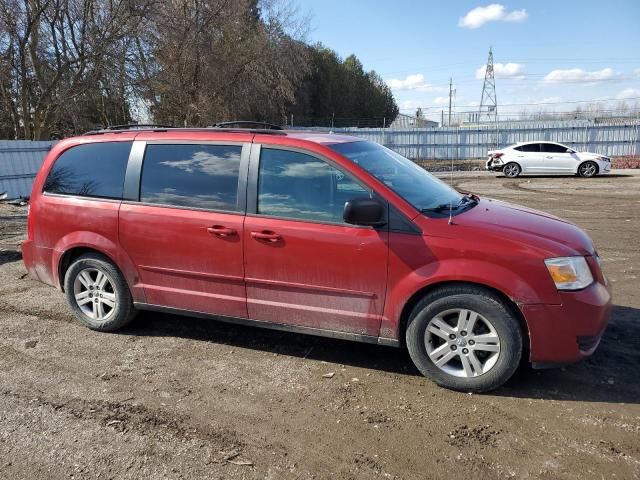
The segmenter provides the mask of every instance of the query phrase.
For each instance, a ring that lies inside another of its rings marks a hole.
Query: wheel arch
[[[600,166],[597,161],[596,161],[592,159],[586,159],[584,160],[583,160],[578,164],[576,169],[576,173],[579,174],[580,170],[581,167],[586,163],[592,163],[596,166],[596,170],[595,175],[598,175],[600,172]]]
[[[117,264],[113,258],[106,252],[91,246],[80,245],[72,247],[63,252],[58,262],[57,268],[58,280],[61,289],[64,293],[64,278],[68,269],[75,260],[81,256],[90,253],[102,255],[113,263],[116,268],[118,268]]]
[[[523,313],[515,301],[499,289],[481,283],[470,281],[454,280],[456,281],[444,281],[438,282],[424,286],[415,292],[407,301],[404,305],[401,312],[398,328],[398,339],[402,347],[405,348],[405,335],[408,324],[408,320],[415,305],[426,295],[441,288],[453,286],[470,286],[484,290],[498,297],[505,305],[518,321],[521,328],[523,340],[523,358],[529,358],[530,344],[529,329]]]
[[[504,172],[504,167],[511,163],[515,164],[519,167],[520,171],[519,174],[521,174],[523,173],[523,169],[522,164],[518,161],[509,159],[503,166],[503,170]]]

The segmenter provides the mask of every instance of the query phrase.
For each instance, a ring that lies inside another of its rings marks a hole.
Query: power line
[[[640,100],[640,97],[629,97],[624,99],[618,98],[595,99],[566,101],[548,102],[520,103],[502,104],[500,108],[512,106],[528,106],[551,105],[576,104],[581,103],[600,103],[612,101],[625,101]],[[417,106],[409,108],[402,108],[399,110],[415,110],[416,108],[429,109],[441,109],[441,106]],[[479,105],[462,105],[458,108],[477,108]]]

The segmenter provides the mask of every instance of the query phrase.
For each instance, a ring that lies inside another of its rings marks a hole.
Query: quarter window
[[[92,197],[116,199],[122,198],[125,173],[132,142],[101,142],[79,145],[65,151],[59,156],[49,174],[44,186],[44,191],[48,193],[65,194]]]
[[[241,146],[198,144],[147,144],[142,169],[140,196],[141,202],[217,210],[237,210],[239,168],[241,157]]]
[[[258,213],[271,216],[337,223],[343,223],[343,211],[345,202],[359,196],[370,196],[370,192],[346,173],[313,156],[293,151],[263,148],[260,161],[258,188]]]

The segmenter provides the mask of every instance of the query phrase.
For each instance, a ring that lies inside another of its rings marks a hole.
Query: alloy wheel
[[[114,281],[107,273],[97,268],[90,267],[82,270],[76,275],[73,287],[75,300],[78,306],[85,315],[93,320],[102,321],[108,320],[112,316],[116,310],[118,305],[118,299],[114,287]]]
[[[520,168],[515,163],[511,163],[506,165],[503,169],[503,173],[505,176],[513,178],[518,176],[520,172]]]
[[[480,376],[491,370],[495,365],[500,355],[500,339],[496,330],[489,320],[477,312],[467,309],[457,308],[443,311],[431,319],[427,326],[425,333],[425,343],[427,354],[436,367],[450,375],[467,378]]]
[[[581,176],[586,177],[591,177],[595,175],[596,173],[596,168],[595,164],[591,163],[584,163],[580,168],[580,172]]]

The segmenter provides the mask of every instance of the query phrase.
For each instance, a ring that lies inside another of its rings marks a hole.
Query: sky
[[[443,109],[448,109],[449,78],[453,80],[455,111],[474,111],[480,102],[489,47],[493,48],[498,108],[500,114],[539,111],[572,111],[578,106],[585,108],[589,103],[600,102],[602,108],[617,108],[624,99],[629,106],[640,102],[640,0],[538,0],[532,1],[518,0],[499,3],[459,0],[440,1],[396,0],[292,0],[301,15],[309,15],[310,23],[307,42],[320,42],[336,51],[343,58],[353,53],[362,61],[365,69],[377,71],[392,89],[402,113],[414,114],[420,106],[429,118],[439,119]]]

